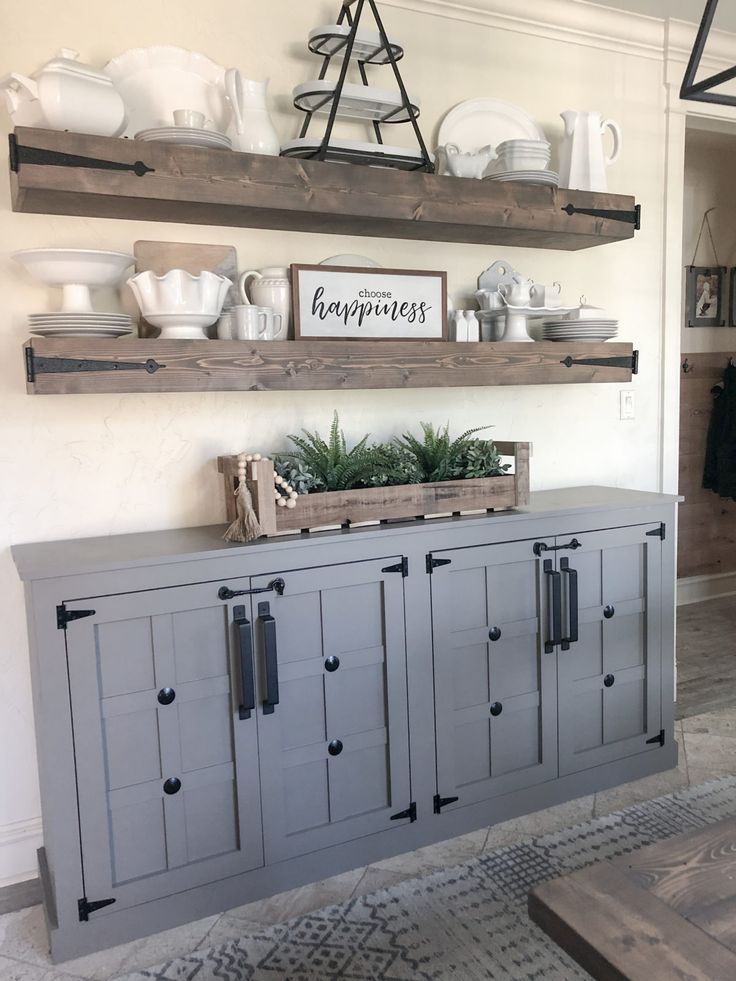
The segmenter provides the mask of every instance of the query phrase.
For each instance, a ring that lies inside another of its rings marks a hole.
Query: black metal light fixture
[[[712,90],[722,84],[736,78],[736,66],[724,70],[697,82],[695,80],[717,9],[718,0],[706,0],[705,9],[683,80],[680,92],[680,99],[732,106],[736,106],[736,95],[717,93]]]

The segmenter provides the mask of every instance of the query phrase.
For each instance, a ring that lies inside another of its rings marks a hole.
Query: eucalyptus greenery
[[[422,439],[408,433],[388,443],[368,443],[369,435],[365,436],[349,450],[335,411],[327,441],[316,432],[303,430],[301,435],[289,435],[293,448],[274,457],[274,469],[299,493],[342,490],[354,488],[387,486],[503,475],[511,466],[501,462],[501,455],[492,441],[473,437],[488,426],[468,430],[456,439],[451,439],[448,425],[435,428],[431,423],[421,422]]]

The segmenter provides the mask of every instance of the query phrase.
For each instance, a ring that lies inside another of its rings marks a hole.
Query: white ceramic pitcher
[[[565,125],[565,134],[560,153],[560,171],[559,180],[560,186],[565,188],[599,192],[607,191],[606,168],[619,158],[622,141],[621,130],[617,123],[609,119],[603,120],[600,112],[567,110],[560,113]],[[610,156],[605,155],[603,147],[603,139],[606,129],[610,130],[613,137],[613,150]]]
[[[260,271],[252,270],[243,273],[239,280],[239,292],[243,303],[272,308],[275,315],[280,317],[280,327],[272,339],[281,340],[288,338],[290,325],[291,307],[291,289],[289,277],[289,270],[285,267],[266,267]]]

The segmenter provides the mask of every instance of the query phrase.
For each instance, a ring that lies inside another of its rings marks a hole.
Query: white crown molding
[[[469,0],[382,0],[382,5],[518,33],[623,53],[632,54],[661,61],[664,55],[665,43],[665,21],[636,13],[619,10],[579,0]]]
[[[4,825],[0,825],[0,848],[16,844],[22,841],[33,838],[39,838],[42,834],[42,819],[39,817],[22,821],[14,822]]]

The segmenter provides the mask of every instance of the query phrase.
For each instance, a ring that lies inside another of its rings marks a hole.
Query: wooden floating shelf
[[[214,391],[281,391],[433,388],[630,381],[637,357],[630,343],[612,343],[567,345],[560,343],[480,343],[381,341],[179,341],[135,338],[118,340],[76,338],[56,339],[33,338],[25,344],[27,390],[35,394],[132,393]]]
[[[636,208],[632,197],[499,182],[471,180],[395,170],[248,154],[17,127],[11,149],[11,183],[13,210],[21,212],[259,228],[393,238],[575,250],[633,238],[636,229],[630,221],[563,211],[568,207],[632,215]],[[152,169],[139,176],[130,169],[137,161]],[[68,155],[62,166],[59,154]]]

